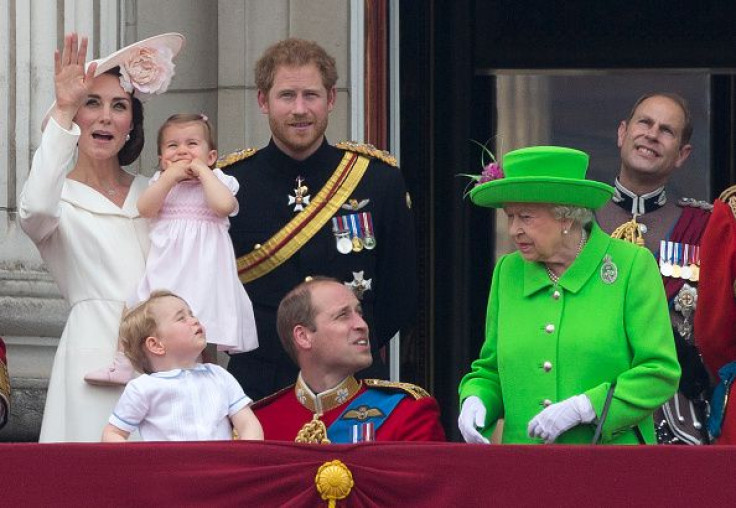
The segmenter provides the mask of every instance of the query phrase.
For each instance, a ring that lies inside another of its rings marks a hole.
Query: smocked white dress
[[[238,276],[233,246],[228,233],[229,221],[228,217],[220,217],[208,206],[201,183],[194,179],[183,181],[174,186],[166,197],[157,217],[151,220],[150,231],[151,246],[144,275],[134,295],[129,301],[129,305],[145,300],[152,291],[159,289],[170,290],[184,299],[205,328],[208,342],[217,344],[219,350],[235,353],[250,351],[258,346],[256,327],[252,305]],[[215,168],[214,174],[234,195],[238,192],[239,184],[235,178]],[[151,184],[160,178],[160,170],[151,179]],[[231,215],[237,214],[237,208]]]
[[[79,182],[65,178],[73,167],[80,130],[74,123],[69,131],[61,128],[52,117],[46,127],[39,147],[34,156],[31,171],[22,191],[19,207],[20,225],[37,246],[48,269],[71,308],[54,360],[47,396],[40,437],[40,442],[100,441],[102,430],[124,388],[91,386],[82,379],[85,374],[110,362],[116,350],[118,330],[124,304],[143,274],[149,242],[147,221],[139,216],[136,205],[138,198],[147,185],[147,178],[135,176],[124,205],[120,208],[97,191]]]

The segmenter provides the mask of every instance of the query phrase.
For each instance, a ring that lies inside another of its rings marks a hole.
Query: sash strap
[[[402,392],[393,392],[369,389],[354,398],[345,410],[330,426],[327,433],[328,437],[333,444],[352,443],[352,425],[373,422],[376,433],[400,402],[409,395]]]
[[[351,152],[346,152],[337,168],[325,185],[305,209],[298,214],[278,232],[260,247],[237,259],[238,274],[241,282],[246,283],[257,279],[267,274],[289,259],[317,233],[330,219],[353,192],[362,178],[371,160]]]

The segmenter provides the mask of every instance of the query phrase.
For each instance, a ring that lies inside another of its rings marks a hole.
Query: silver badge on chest
[[[606,284],[613,284],[617,280],[618,276],[618,269],[616,264],[612,260],[611,256],[607,254],[604,258],[603,263],[601,266],[600,273],[601,280]]]

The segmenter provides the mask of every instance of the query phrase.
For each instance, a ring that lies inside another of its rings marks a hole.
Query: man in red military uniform
[[[736,406],[732,380],[736,377],[736,315],[736,185],[726,190],[714,203],[712,215],[701,241],[701,279],[698,300],[698,311],[695,316],[695,338],[707,367],[719,384],[715,390],[709,428],[716,438],[716,444],[736,444]]]
[[[348,443],[367,440],[388,441],[410,440],[423,441],[445,441],[445,435],[440,423],[438,403],[422,389],[411,384],[374,380],[357,380],[353,374],[371,365],[372,359],[368,327],[362,316],[361,306],[353,291],[335,279],[316,277],[301,284],[286,295],[279,306],[277,316],[278,333],[284,348],[300,368],[296,384],[256,403],[253,408],[263,427],[265,439],[310,442]]]

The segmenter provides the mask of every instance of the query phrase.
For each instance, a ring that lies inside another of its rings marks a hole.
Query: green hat
[[[476,186],[470,192],[471,201],[478,206],[497,208],[503,207],[507,203],[521,202],[538,203],[548,203],[577,206],[593,209],[598,209],[611,199],[615,189],[609,185],[599,182],[585,179],[589,157],[586,153],[575,149],[553,146],[535,146],[511,151],[504,156],[502,165],[503,177]]]

